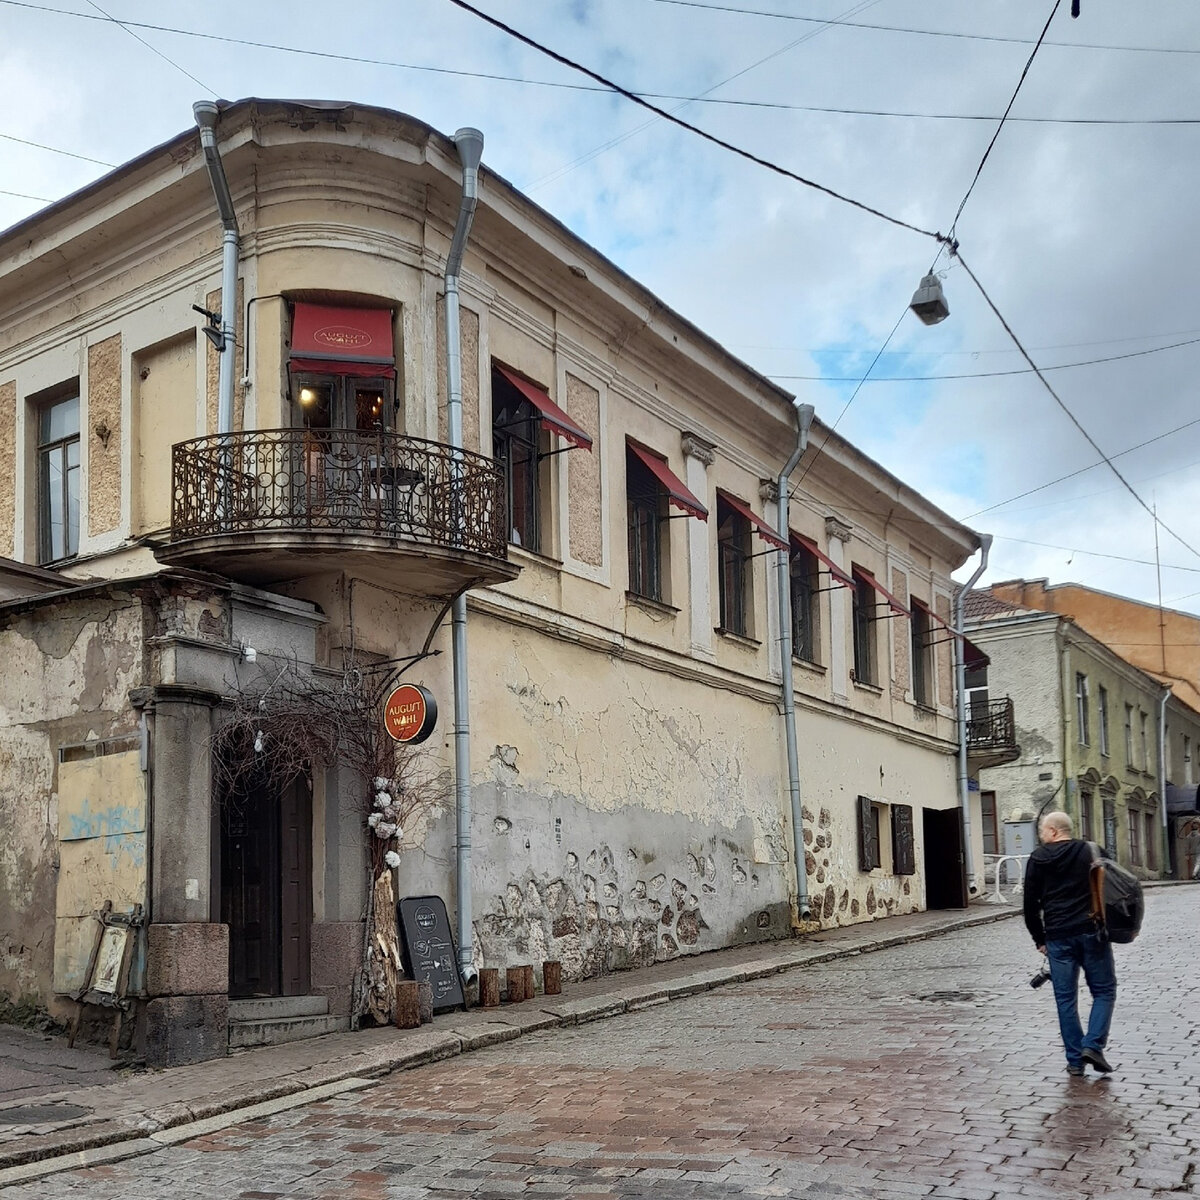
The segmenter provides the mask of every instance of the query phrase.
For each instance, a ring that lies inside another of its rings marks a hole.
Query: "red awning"
[[[814,541],[789,529],[789,534],[793,545],[802,547],[812,554],[827,568],[835,583],[844,586],[853,586],[853,578],[821,550]]]
[[[628,450],[655,476],[667,493],[668,503],[689,515],[703,521],[707,520],[708,510],[687,488],[683,483],[670,469],[665,458],[627,436],[626,441]]]
[[[965,635],[961,634],[942,618],[925,602],[915,597],[909,597],[913,608],[918,608],[925,612],[929,618],[949,634],[951,639],[961,639],[963,648],[963,660],[965,669],[974,669],[990,665],[990,657],[972,643]]]
[[[320,305],[297,302],[294,307],[289,365],[290,370],[361,376],[395,377],[391,310]]]
[[[987,667],[990,663],[990,657],[973,643],[964,635],[962,639],[963,645],[963,660],[965,669],[972,670]]]
[[[494,364],[497,371],[520,392],[541,415],[541,424],[551,432],[559,435],[576,447],[591,451],[593,443],[593,438],[571,419],[566,412],[557,406],[542,389],[499,364]]]
[[[719,488],[717,492],[718,497],[755,526],[760,537],[769,544],[783,550],[789,550],[788,543],[781,539],[766,521],[757,515],[742,501]]]
[[[890,608],[898,615],[910,617],[909,609],[883,586],[871,572],[861,568],[855,568],[854,574],[862,577],[887,603]]]

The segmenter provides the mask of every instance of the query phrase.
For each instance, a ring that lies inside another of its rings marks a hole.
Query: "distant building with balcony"
[[[448,604],[468,596],[472,938],[476,966],[560,960],[568,979],[793,931],[802,884],[818,924],[833,925],[964,901],[956,773],[950,576],[980,540],[819,422],[781,526],[774,482],[797,439],[792,396],[749,369],[496,175],[486,171],[460,283],[464,448],[448,445],[442,279],[462,186],[454,143],[412,118],[365,106],[250,100],[223,107],[217,130],[240,233],[232,430],[217,430],[221,353],[202,327],[220,304],[221,233],[195,129],[182,134],[0,236],[0,608],[0,825],[0,993],[29,996],[64,1016],[85,974],[101,906],[143,913],[126,978],[152,1062],[222,1053],[248,1002],[294,1001],[298,1031],[344,1026],[361,973],[372,782],[319,755],[286,785],[270,773],[282,691],[298,678],[331,694],[395,678],[424,686],[442,710],[425,753],[428,804],[399,837],[398,895],[455,897],[456,857]],[[802,829],[793,831],[783,723],[775,566],[783,555],[792,617]],[[222,732],[247,703],[265,715],[245,758],[264,765],[255,782],[227,786]]]
[[[986,678],[968,676],[969,745],[977,736],[974,730],[1011,722],[1013,752],[998,758],[972,750],[986,853],[1005,854],[1004,823],[1029,823],[1048,810],[1061,809],[1073,816],[1077,835],[1100,843],[1118,860],[1146,879],[1171,874],[1166,847],[1175,840],[1165,821],[1164,794],[1191,779],[1190,752],[1200,734],[1200,715],[1150,676],[1084,630],[1072,618],[1016,605],[987,588],[967,595],[965,628],[971,643],[987,656]],[[1000,710],[992,697],[999,691],[1012,706],[1011,716]],[[1165,737],[1166,755],[1162,754],[1159,737]]]

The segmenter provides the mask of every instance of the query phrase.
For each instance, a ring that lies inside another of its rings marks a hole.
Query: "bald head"
[[[1073,837],[1073,828],[1071,818],[1063,811],[1054,811],[1044,815],[1041,822],[1041,840],[1045,843],[1069,840]]]

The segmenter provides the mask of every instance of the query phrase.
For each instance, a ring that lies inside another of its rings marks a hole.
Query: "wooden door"
[[[311,792],[307,781],[299,781],[286,789],[280,800],[280,995],[305,995],[309,992],[310,980],[311,879]]]
[[[250,786],[240,794],[228,797],[223,806],[221,829],[221,920],[229,926],[230,948],[230,996],[279,995],[280,978],[279,931],[280,892],[279,837],[279,806],[265,786]]]
[[[942,810],[923,809],[924,857],[926,888],[926,907],[931,909],[967,908],[967,896],[963,842],[963,831],[960,810],[953,808]]]

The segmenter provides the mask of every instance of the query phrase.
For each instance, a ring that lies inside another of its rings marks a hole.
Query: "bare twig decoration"
[[[353,988],[352,1017],[355,1026],[364,1015],[381,1024],[392,1020],[396,981],[403,975],[392,872],[398,867],[406,833],[411,839],[422,816],[440,805],[441,789],[424,757],[394,741],[382,727],[381,703],[391,680],[348,664],[340,676],[319,677],[288,661],[263,689],[236,693],[214,738],[214,795],[224,804],[235,808],[263,790],[276,793],[322,768],[340,763],[358,777],[365,831],[368,837],[368,880],[362,961]]]

